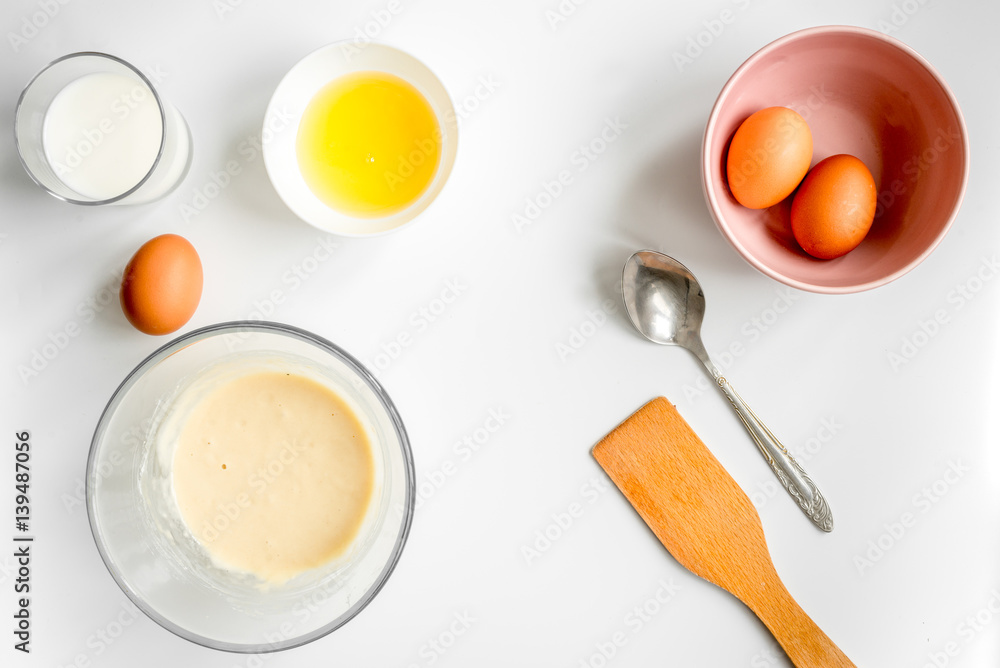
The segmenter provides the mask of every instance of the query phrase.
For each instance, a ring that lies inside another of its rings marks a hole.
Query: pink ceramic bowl
[[[823,293],[857,293],[888,283],[912,269],[937,246],[954,220],[964,195],[969,167],[969,145],[965,124],[957,102],[944,81],[922,57],[901,42],[871,30],[845,26],[827,26],[798,31],[770,43],[744,62],[722,89],[709,118],[702,145],[702,179],[707,203],[723,235],[752,266],[781,282],[800,289]],[[880,194],[874,225],[860,247],[835,260],[818,260],[803,252],[792,236],[789,219],[792,196],[767,210],[744,209],[733,197],[727,185],[725,166],[729,143],[738,126],[753,112],[771,106],[786,106],[799,112],[809,124],[814,142],[813,165],[832,154],[849,153],[861,159],[870,169]]]

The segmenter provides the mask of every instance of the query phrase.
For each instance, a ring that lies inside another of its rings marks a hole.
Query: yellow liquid
[[[417,200],[431,184],[440,160],[442,134],[436,117],[429,103],[411,84],[391,74],[368,71],[350,74],[332,81],[316,94],[306,108],[295,140],[299,167],[308,186],[321,201],[344,214],[362,218],[384,217],[401,211]]]

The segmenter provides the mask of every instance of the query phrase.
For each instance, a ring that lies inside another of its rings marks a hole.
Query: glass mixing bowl
[[[107,568],[123,591],[143,612],[166,629],[192,642],[226,651],[252,653],[271,652],[301,645],[328,634],[358,614],[382,588],[398,561],[411,524],[414,507],[414,470],[410,446],[400,417],[382,387],[360,363],[332,343],[301,329],[268,322],[233,322],[210,326],[185,334],[157,350],[129,374],[113,394],[96,427],[87,464],[87,505],[94,539]],[[284,370],[306,375],[330,387],[353,407],[370,438],[375,464],[375,484],[372,499],[360,531],[344,555],[281,584],[266,584],[254,576],[225,569],[212,560],[171,507],[169,479],[156,453],[158,430],[178,397],[197,380],[221,370]]]

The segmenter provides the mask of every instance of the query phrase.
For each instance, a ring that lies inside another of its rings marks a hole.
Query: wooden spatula
[[[593,448],[594,457],[671,554],[687,569],[735,595],[761,619],[797,668],[854,668],[853,664],[799,606],[780,581],[769,554],[759,516],[746,495],[678,413],[673,405],[662,396],[647,403]]]

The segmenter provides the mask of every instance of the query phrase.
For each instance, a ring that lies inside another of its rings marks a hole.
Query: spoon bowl
[[[817,527],[825,531],[832,531],[833,521],[829,506],[819,490],[802,468],[738,395],[707,354],[700,333],[706,305],[704,293],[695,276],[681,263],[669,256],[645,249],[633,254],[623,268],[622,285],[624,303],[631,322],[646,339],[662,345],[676,345],[686,348],[700,360],[727,398],[782,485]]]
[[[705,308],[705,297],[696,279],[686,267],[669,256],[649,251],[641,251],[632,256],[623,271],[623,291],[627,312],[634,326],[646,338],[656,343],[688,347],[699,337]]]

